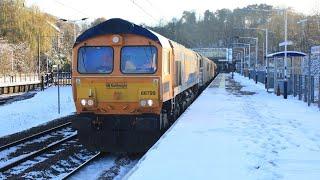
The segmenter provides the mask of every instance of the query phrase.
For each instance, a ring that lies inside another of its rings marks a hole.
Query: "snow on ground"
[[[72,90],[70,86],[60,87],[60,91],[61,99],[60,97],[61,107],[61,111],[58,115],[58,106],[57,91],[57,87],[53,87],[49,88],[44,91],[39,91],[33,98],[25,100],[15,102],[6,105],[0,106],[0,137],[8,135],[28,129],[47,122],[57,118],[72,114],[75,110],[75,107],[72,96]]]
[[[123,162],[119,162],[119,157],[113,154],[109,154],[93,162],[87,166],[86,166],[69,179],[73,180],[94,179],[113,179],[117,180],[118,179],[120,180],[129,170],[136,164],[138,160],[125,157],[121,158]]]
[[[19,82],[5,82],[7,83],[3,82],[0,82],[0,87],[15,86],[23,85],[34,84],[38,84],[41,82],[38,80],[31,80],[33,81]]]
[[[309,179],[320,179],[320,112],[316,106],[308,107],[305,103],[292,98],[287,100],[266,92],[262,84],[257,84],[237,74],[235,76],[235,80],[246,86],[240,90],[229,80],[228,75],[220,74],[209,87],[203,93],[147,153],[128,174],[125,178],[132,179],[247,179]]]
[[[115,156],[108,156],[103,158],[102,158],[97,161],[95,161],[84,168],[76,174],[69,179],[73,180],[77,180],[90,179],[98,179],[103,172],[113,166],[116,158]]]

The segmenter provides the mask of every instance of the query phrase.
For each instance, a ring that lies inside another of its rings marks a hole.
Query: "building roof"
[[[287,51],[287,57],[303,57],[307,55],[308,54],[302,53],[304,52],[294,51]],[[267,58],[280,57],[284,57],[285,55],[285,51],[281,51],[281,52],[272,53],[267,55]]]

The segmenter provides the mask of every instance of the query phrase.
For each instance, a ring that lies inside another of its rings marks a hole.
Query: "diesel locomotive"
[[[148,29],[122,19],[114,18],[99,24],[85,31],[77,38],[73,48],[72,79],[73,95],[77,113],[77,117],[72,121],[73,125],[78,131],[79,140],[90,149],[108,152],[143,152],[148,150],[159,138],[163,133],[191,103],[199,93],[213,78],[216,73],[216,66],[214,62],[187,48]]]

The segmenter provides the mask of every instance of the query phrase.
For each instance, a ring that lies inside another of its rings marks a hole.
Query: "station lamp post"
[[[83,21],[89,19],[87,17],[80,19],[76,20],[72,20],[62,19],[64,18],[58,19],[65,22],[70,22],[73,24],[74,38],[73,36],[74,40],[75,43],[77,35],[76,28],[76,22]]]
[[[239,37],[240,40],[240,38],[245,39],[254,39],[256,43],[255,52],[256,50],[255,55],[256,53],[255,65],[255,69],[254,67],[255,71],[255,81],[257,84],[257,75],[258,77],[257,72],[258,57],[258,37]],[[251,67],[251,63],[250,65],[251,61],[249,64],[250,64],[249,67]],[[249,74],[250,76],[250,73]]]
[[[305,31],[305,27],[306,29],[305,25],[307,25],[307,32],[309,31],[309,23],[307,22],[317,22],[318,26],[318,31],[320,31],[320,18],[319,20],[317,19],[313,19],[305,18],[307,19],[302,19],[298,21],[297,20],[297,24],[300,24],[303,31],[303,33],[302,31],[304,37],[307,44],[307,49],[308,47],[307,51],[310,51],[309,46],[310,46],[309,41],[310,40],[307,36],[307,34]],[[305,50],[304,48],[301,49]]]
[[[62,19],[64,18],[58,19],[65,22],[71,22],[73,25],[73,34],[74,32],[73,37],[73,41],[75,44],[77,36],[76,27],[76,22],[84,21],[88,19],[89,18],[85,17],[80,19],[74,20]],[[72,60],[74,56],[72,52],[72,56],[71,58]]]
[[[37,41],[38,46],[37,44],[38,48],[38,74],[40,77],[41,69],[41,62],[40,58],[41,48],[41,43],[40,43],[42,38],[50,37],[51,38],[56,36],[41,36],[39,32],[38,34]],[[61,31],[57,26],[52,23],[48,21],[46,21],[47,24],[59,34],[61,33]],[[48,64],[46,65],[48,66]],[[46,68],[48,69],[48,67]]]
[[[241,46],[237,47],[232,47],[235,48],[243,50],[241,51],[232,51],[234,52],[238,52],[243,53],[243,57],[239,60],[241,60],[240,65],[240,71],[243,76],[243,62],[245,58],[245,52],[246,52],[244,47],[239,47]]]
[[[288,82],[287,75],[287,47],[288,43],[287,38],[287,20],[288,22],[287,17],[287,11],[285,8],[284,12],[285,24],[285,42],[284,40],[285,46],[285,56],[284,67],[285,65],[284,72],[285,70],[284,75],[285,76],[284,83],[284,99],[287,99],[287,86]]]
[[[281,9],[267,10],[262,10],[264,11],[268,11],[283,12],[284,16],[284,42],[283,42],[279,44],[283,44],[285,49],[284,52],[284,82],[283,86],[284,94],[283,92],[284,99],[287,99],[287,95],[288,93],[287,88],[288,84],[287,71],[287,46],[288,46],[290,42],[289,43],[287,39],[288,19],[287,14],[288,10],[286,7],[285,9]]]
[[[248,66],[250,64],[251,60],[250,61],[251,57],[251,48],[249,43],[231,43],[234,45],[241,45],[248,46],[248,62],[249,60]],[[250,76],[249,77],[250,79]]]
[[[236,62],[237,60],[240,61],[240,75],[241,73],[241,60],[242,62],[241,57],[241,53],[244,53],[241,51],[233,50],[233,54],[237,55],[235,56],[236,58]],[[237,65],[237,62],[236,63]]]
[[[306,44],[304,43],[305,46],[304,47],[307,47],[307,51],[309,55],[308,56],[308,84],[311,84],[311,53],[312,55],[311,48],[309,43],[309,39],[306,34],[304,29],[305,27],[305,23],[307,23],[309,22],[307,21],[313,21],[315,20],[304,19],[297,21],[297,24],[301,24],[303,31],[303,37],[304,37],[303,41],[307,43]],[[308,106],[310,106],[311,100],[311,85],[309,85],[308,88],[308,93],[309,91],[308,96]],[[318,23],[318,31],[319,29],[319,21],[317,21]],[[307,26],[307,27],[309,31],[309,28],[308,23]],[[301,48],[303,49],[305,48]]]
[[[264,31],[265,35],[265,87],[267,90],[268,92],[268,73],[269,75],[268,66],[268,57],[267,59],[268,51],[268,33],[269,33],[267,28],[244,28],[246,29],[259,30]]]
[[[237,57],[239,62],[240,60],[240,75],[241,73],[241,66],[242,68],[241,64],[242,60],[241,59],[241,53],[244,53],[240,51],[234,51],[237,52]]]
[[[285,40],[284,41],[285,51],[284,72],[285,77],[284,82],[284,99],[287,99],[287,82],[288,84],[287,75],[287,44],[288,46],[287,37],[287,31],[288,25],[287,20],[288,22],[287,13],[288,9],[286,8],[284,9],[273,9],[269,10],[257,9],[246,9],[246,11],[250,11],[273,12],[283,12],[284,16],[284,26],[285,30],[284,37]]]

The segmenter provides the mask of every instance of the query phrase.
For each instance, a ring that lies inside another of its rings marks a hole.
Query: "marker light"
[[[147,103],[146,100],[142,100],[141,99],[140,104],[142,107],[146,106]]]
[[[76,84],[79,85],[81,84],[81,80],[78,78],[76,78]]]
[[[150,99],[148,100],[147,101],[148,106],[152,106],[153,104],[153,100]]]
[[[115,43],[119,43],[120,39],[118,36],[115,36],[112,38],[112,42]]]
[[[94,101],[91,99],[90,98],[87,102],[89,106],[93,106],[94,105]]]
[[[82,106],[85,106],[87,102],[85,99],[82,99],[80,102]]]

